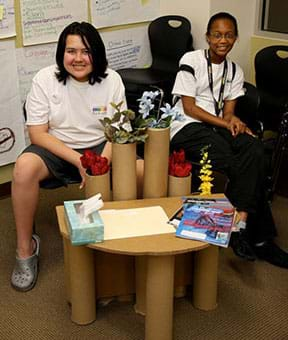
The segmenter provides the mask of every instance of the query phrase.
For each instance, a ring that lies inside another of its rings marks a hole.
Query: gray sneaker
[[[32,289],[35,285],[37,280],[38,274],[38,267],[40,248],[40,239],[38,235],[34,234],[32,236],[36,244],[35,252],[29,257],[25,259],[20,259],[16,254],[16,261],[14,269],[12,273],[11,280],[11,284],[16,290],[20,291],[25,292]]]

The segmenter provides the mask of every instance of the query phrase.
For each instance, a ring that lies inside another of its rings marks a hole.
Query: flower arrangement
[[[201,166],[200,173],[199,177],[201,181],[201,183],[199,187],[200,193],[200,195],[210,195],[211,193],[211,189],[213,186],[212,182],[214,178],[210,176],[212,175],[212,167],[211,162],[208,157],[208,150],[210,146],[209,144],[201,149],[201,154],[202,158],[200,161]]]
[[[136,125],[142,128],[143,127],[164,128],[169,127],[173,120],[184,120],[184,115],[180,114],[178,109],[175,107],[171,107],[171,104],[166,103],[162,106],[164,94],[162,89],[158,88],[156,91],[144,91],[141,98],[138,99],[139,103],[139,115],[136,120]],[[158,100],[158,105],[154,104]]]
[[[87,169],[87,173],[90,175],[102,175],[108,172],[110,168],[107,158],[100,155],[98,155],[94,152],[90,150],[85,150],[83,154],[80,158],[81,163],[84,168]]]
[[[173,151],[173,152],[169,157],[169,166],[168,171],[169,175],[177,177],[188,177],[191,172],[192,168],[192,164],[188,161],[185,158],[185,153],[184,149],[180,149],[177,153],[177,151]]]
[[[104,133],[107,140],[113,143],[117,143],[121,144],[139,142],[145,142],[147,135],[144,127],[138,127],[134,124],[135,116],[134,111],[128,109],[121,111],[121,106],[124,104],[121,102],[117,104],[111,103],[112,106],[116,111],[112,118],[107,118],[107,117],[100,121],[104,128]]]

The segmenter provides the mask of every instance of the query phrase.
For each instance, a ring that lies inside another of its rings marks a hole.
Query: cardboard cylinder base
[[[97,176],[90,175],[86,173],[85,195],[86,199],[98,193],[102,193],[101,194],[103,201],[110,201],[111,199],[110,177],[110,171],[108,171],[108,172],[102,175],[95,175]]]
[[[70,246],[69,252],[70,274],[71,308],[72,306],[71,320],[77,324],[84,325],[91,323],[96,319],[96,305],[95,282],[95,270],[93,250],[83,246]]]
[[[215,309],[217,306],[217,285],[218,267],[219,247],[215,246],[209,246],[209,247],[195,253],[194,261],[195,265],[194,269],[193,294],[193,304],[196,308],[207,311]]]
[[[154,198],[165,197],[167,196],[168,180],[168,166],[169,154],[170,132],[170,128],[161,129],[153,128],[147,128],[148,139],[145,143],[144,150],[144,169],[143,192],[143,198]]]
[[[168,180],[168,195],[169,197],[178,196],[182,196],[189,195],[191,192],[191,184],[192,178],[191,173],[189,176],[185,177],[178,177],[169,175]]]
[[[121,201],[122,200],[131,200],[137,198],[137,189],[136,166],[136,143],[121,144],[113,143],[112,146],[112,176],[113,200]]]
[[[145,340],[172,340],[173,336],[173,300],[174,278],[174,266],[175,258],[172,254],[171,256],[148,256],[147,269],[146,305],[145,336]]]

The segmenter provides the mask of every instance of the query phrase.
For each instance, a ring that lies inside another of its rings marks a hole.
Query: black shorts
[[[69,184],[74,183],[81,182],[81,177],[79,173],[78,168],[66,161],[57,156],[46,149],[37,145],[31,144],[22,152],[25,153],[29,152],[36,154],[43,160],[49,171],[52,177],[58,184],[54,182],[51,187],[64,185],[65,187]],[[104,142],[94,147],[83,149],[74,149],[82,154],[86,149],[90,149],[100,155],[106,143]],[[45,187],[49,187],[49,179],[41,182]]]

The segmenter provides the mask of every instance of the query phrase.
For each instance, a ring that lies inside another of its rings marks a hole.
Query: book
[[[233,225],[235,213],[235,209],[227,198],[217,198],[213,199],[201,198],[185,198],[182,207],[176,211],[169,221],[176,229],[176,236],[179,237],[201,241],[207,242],[213,244],[224,247],[228,247]]]

